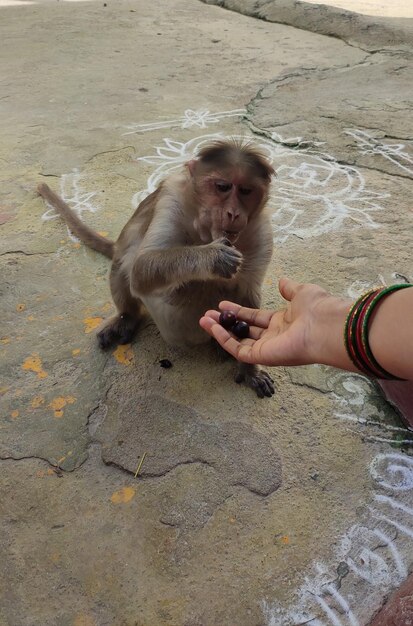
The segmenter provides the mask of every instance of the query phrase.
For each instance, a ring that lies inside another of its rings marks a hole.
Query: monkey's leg
[[[240,363],[239,361],[238,366],[238,371],[235,377],[235,383],[244,383],[255,391],[258,397],[262,398],[266,397],[270,397],[275,393],[274,382],[268,373],[256,365],[252,364]],[[261,299],[259,292],[250,292],[239,298],[240,303],[244,306],[251,308],[259,308]]]
[[[127,279],[121,272],[119,267],[116,262],[112,265],[110,277],[110,284],[112,296],[119,313],[108,321],[104,327],[97,335],[99,345],[103,350],[121,344],[126,344],[131,342],[135,335],[142,319],[142,302],[137,298],[131,295]]]

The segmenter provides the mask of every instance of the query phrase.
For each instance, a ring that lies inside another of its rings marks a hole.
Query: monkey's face
[[[212,172],[199,179],[197,186],[200,209],[197,222],[198,230],[203,241],[208,231],[210,241],[224,237],[234,244],[253,216],[261,210],[268,196],[268,183],[247,171],[239,171],[232,169]]]

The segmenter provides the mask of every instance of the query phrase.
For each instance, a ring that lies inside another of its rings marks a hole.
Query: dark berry
[[[237,320],[234,312],[229,310],[228,310],[221,312],[221,313],[219,317],[219,322],[225,329],[230,330],[231,330]]]
[[[249,335],[249,324],[243,321],[237,321],[233,327],[232,326],[231,332],[235,335],[240,339],[244,339],[248,337]]]

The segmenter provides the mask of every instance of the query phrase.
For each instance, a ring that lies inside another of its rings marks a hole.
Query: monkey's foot
[[[259,398],[270,397],[275,393],[274,382],[267,372],[261,370],[255,366],[249,366],[241,363],[238,373],[235,378],[235,382],[239,384],[243,382],[249,387],[253,389]]]
[[[111,319],[101,331],[97,335],[99,346],[102,349],[106,349],[121,344],[126,344],[131,342],[137,332],[140,320],[126,313],[123,313]]]

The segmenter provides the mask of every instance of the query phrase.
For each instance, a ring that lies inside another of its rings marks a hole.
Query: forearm
[[[344,341],[344,328],[348,313],[353,301],[350,299],[341,298],[328,295],[319,305],[318,310],[314,312],[312,326],[309,336],[312,340],[312,344],[310,350],[311,357],[311,362],[327,365],[353,372],[359,372],[348,355]]]
[[[368,337],[370,348],[376,360],[385,370],[394,375],[402,378],[413,379],[413,288],[407,288],[390,294],[378,303],[369,321],[368,332]],[[359,372],[348,355],[344,341],[344,328],[349,310],[353,303],[351,300],[328,296],[320,306],[319,316],[314,319],[314,327],[312,351],[312,361],[355,372]]]
[[[144,295],[157,290],[185,283],[191,280],[200,280],[208,278],[211,272],[212,259],[206,246],[184,246],[173,248],[147,251],[137,257],[133,266],[130,279],[131,287],[135,293]]]
[[[375,358],[382,367],[392,374],[401,378],[413,380],[413,288],[411,287],[392,293],[384,298],[373,312],[369,327],[369,344]]]

